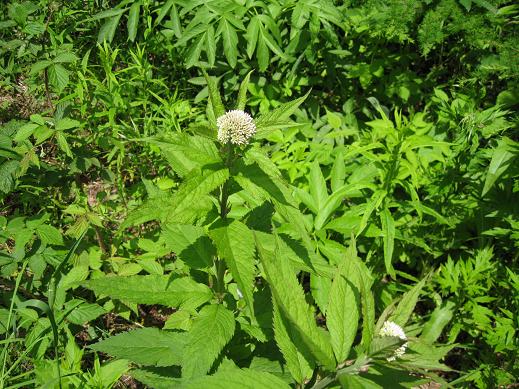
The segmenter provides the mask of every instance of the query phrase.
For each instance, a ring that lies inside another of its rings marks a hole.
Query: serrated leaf
[[[394,248],[395,230],[395,223],[391,213],[388,208],[384,208],[380,213],[380,216],[383,234],[384,252],[384,260],[386,271],[394,280],[396,276],[394,269],[392,265],[392,260]]]
[[[188,310],[193,309],[212,299],[212,292],[206,285],[198,283],[188,277],[172,279],[168,276],[152,275],[134,275],[136,276],[124,277],[118,276],[93,279],[82,283],[83,286],[94,291],[97,295],[107,295],[115,299],[119,299],[127,302],[141,304],[159,304],[171,307],[183,307]]]
[[[273,324],[275,340],[286,362],[287,367],[294,379],[299,383],[304,382],[312,376],[313,371],[311,364],[313,365],[313,361],[308,361],[303,354],[299,352],[289,335],[288,326],[281,314],[277,304],[273,303],[274,310],[273,311]]]
[[[54,58],[53,58],[52,62],[57,63],[72,63],[78,60],[78,58],[74,53],[70,52],[64,52],[60,54],[59,54]]]
[[[247,74],[243,80],[240,85],[237,101],[236,109],[239,110],[244,110],[247,100],[247,91],[249,83],[250,77],[253,71],[252,70],[247,73]]]
[[[207,195],[224,183],[229,177],[229,173],[228,169],[213,170],[214,169],[205,169],[201,171],[195,168],[194,171],[190,172],[182,184],[172,196],[165,193],[159,198],[152,198],[148,200],[141,206],[129,214],[125,221],[121,225],[121,230],[132,225],[143,223],[152,220],[159,220],[166,222],[182,224],[191,223],[203,211],[207,211],[211,206],[211,200]]]
[[[117,335],[101,341],[89,347],[95,351],[102,352],[120,358],[128,359],[133,362],[148,366],[163,366],[180,365],[186,344],[187,338],[186,333],[169,332],[160,330],[156,328],[142,328]]]
[[[235,29],[231,23],[224,17],[223,17],[220,22],[218,30],[220,31],[222,37],[225,56],[231,68],[235,68],[237,62],[238,50],[238,37]]]
[[[193,379],[182,385],[182,389],[254,389],[258,388],[267,389],[289,389],[290,387],[286,382],[272,374],[265,372],[249,369],[227,368],[219,371],[213,375]]]
[[[82,325],[86,323],[94,320],[98,317],[106,313],[105,309],[99,305],[94,303],[87,303],[85,302],[78,306],[66,317],[67,321],[77,325]]]
[[[43,224],[37,227],[36,233],[45,244],[58,245],[62,245],[64,244],[61,232],[56,228],[50,225]]]
[[[316,231],[318,231],[323,228],[323,227],[336,209],[339,208],[343,200],[349,196],[352,196],[362,189],[371,187],[371,185],[366,183],[354,183],[352,184],[347,184],[333,192],[333,194],[326,199],[324,203],[321,207],[317,212],[314,222],[314,226]]]
[[[207,85],[209,94],[209,100],[211,104],[215,117],[217,118],[225,114],[225,110],[218,88],[217,82],[214,77],[210,77],[204,70],[204,76],[206,80]]]
[[[212,259],[216,252],[215,248],[206,234],[204,228],[191,225],[170,224],[162,228],[162,235],[166,242],[167,247],[171,248],[179,258],[192,268],[199,269],[208,267],[212,265]]]
[[[256,48],[257,43],[258,39],[259,29],[259,20],[257,16],[255,16],[250,19],[250,21],[247,27],[246,38],[247,36],[247,46],[246,51],[249,59],[251,59]]]
[[[449,323],[453,316],[455,306],[453,302],[449,301],[441,306],[437,306],[424,326],[422,332],[420,336],[420,340],[427,344],[431,344],[437,340],[440,336],[445,326]]]
[[[508,138],[504,138],[499,141],[497,147],[493,151],[492,157],[485,180],[485,183],[482,192],[482,197],[490,190],[497,180],[511,165],[514,160],[519,154],[519,149],[513,150],[511,142]]]
[[[73,154],[71,150],[67,140],[63,132],[59,131],[55,133],[56,140],[61,150],[69,157],[73,157]]]
[[[50,66],[49,65],[48,70],[49,80],[56,89],[61,92],[67,85],[69,81],[69,72],[60,64],[54,64]]]
[[[217,248],[219,256],[224,259],[246,302],[252,317],[254,317],[253,302],[253,289],[255,274],[254,256],[255,252],[255,241],[253,233],[246,225],[239,221],[235,220],[229,224],[209,230],[209,234]]]
[[[103,17],[109,19],[105,21],[101,27],[98,34],[97,42],[100,43],[106,42],[111,43],[113,39],[121,18],[122,14],[126,10],[116,10],[115,14],[108,16]]]
[[[326,333],[317,327],[311,307],[306,302],[303,290],[299,284],[289,261],[278,255],[278,243],[274,252],[268,252],[256,235],[256,243],[263,268],[274,298],[274,302],[278,305],[281,317],[287,328],[287,332],[299,351],[312,366],[317,363],[332,370],[335,366],[335,359]]]
[[[183,134],[175,134],[164,138],[153,138],[145,139],[146,142],[159,146],[161,151],[168,161],[173,170],[182,177],[189,173],[192,169],[199,168],[206,165],[222,162],[220,155],[213,141],[202,136]]]
[[[290,102],[282,104],[278,107],[271,111],[262,115],[255,121],[257,129],[256,138],[262,138],[266,136],[281,125],[286,126],[289,118],[305,100],[309,96],[310,91],[305,94],[305,95]]]
[[[319,210],[323,207],[325,202],[328,198],[328,192],[325,179],[323,175],[319,164],[316,159],[312,164],[310,170],[309,181],[310,193],[313,197],[314,203]]]
[[[401,300],[391,315],[389,316],[388,320],[392,321],[402,327],[404,327],[409,319],[415,307],[418,300],[420,294],[423,288],[428,277],[425,277],[408,291],[403,295]]]
[[[182,378],[189,378],[204,375],[208,372],[225,345],[230,341],[234,334],[235,326],[235,321],[233,313],[220,304],[205,306],[200,312],[199,316],[195,319],[187,337],[187,344],[184,350],[182,361]]]
[[[76,120],[69,118],[63,118],[55,122],[55,130],[58,131],[62,131],[66,130],[80,126],[80,122]]]
[[[30,137],[39,126],[39,124],[33,123],[27,123],[18,129],[16,134],[13,139],[17,143],[21,142]]]
[[[365,210],[360,223],[359,227],[357,231],[357,236],[361,234],[364,230],[367,225],[372,213],[382,202],[386,195],[386,192],[382,190],[378,190],[372,195],[371,199],[367,202]]]
[[[336,358],[339,363],[346,360],[349,355],[351,347],[356,336],[360,316],[361,296],[361,285],[362,281],[357,268],[357,260],[355,247],[351,246],[339,266],[338,272],[334,279],[330,290],[328,306],[326,310],[326,322],[330,333],[331,343]]]
[[[133,3],[130,9],[128,17],[127,25],[128,33],[128,39],[133,43],[136,37],[139,19],[141,3],[139,1],[134,3]]]
[[[331,185],[332,193],[336,191],[344,185],[346,173],[344,158],[343,154],[340,150],[337,154],[332,167],[331,174]]]
[[[32,75],[36,74],[42,71],[53,64],[53,62],[49,60],[44,60],[34,63],[31,67],[31,69],[29,74]]]
[[[207,30],[205,35],[206,39],[206,50],[208,61],[208,63],[212,66],[214,65],[216,57],[216,41],[214,28],[212,24],[208,25]]]

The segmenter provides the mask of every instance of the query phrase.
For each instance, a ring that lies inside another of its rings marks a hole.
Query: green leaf
[[[199,200],[199,198],[207,195],[227,181],[229,177],[229,169],[218,169],[218,164],[214,170],[210,169],[198,170],[191,172],[184,183],[178,188],[173,197],[173,206],[167,210],[164,221],[175,221],[182,222],[184,216],[189,213],[193,207],[193,203]]]
[[[124,10],[113,10],[117,12],[111,16],[105,16],[103,17],[109,19],[105,21],[101,27],[98,34],[97,42],[100,43],[106,42],[111,43],[113,39],[121,18],[122,14],[126,9]]]
[[[420,340],[427,344],[431,344],[437,340],[440,336],[445,326],[449,323],[453,316],[455,305],[451,300],[441,306],[437,306],[424,326],[422,332],[420,336]]]
[[[134,275],[136,276],[124,277],[118,276],[93,279],[82,283],[83,286],[94,291],[97,295],[107,295],[113,298],[132,303],[143,304],[159,304],[171,307],[182,307],[188,310],[193,309],[212,299],[212,292],[206,285],[198,283],[188,277],[172,279],[168,276],[152,275]]]
[[[180,365],[183,357],[187,339],[187,334],[183,333],[171,332],[163,331],[156,328],[143,328],[116,335],[101,341],[89,347],[95,351],[102,352],[120,358],[128,359],[133,362],[148,366],[163,366]]]
[[[401,300],[397,306],[394,312],[389,316],[388,320],[392,321],[399,325],[399,326],[404,327],[409,319],[415,307],[418,300],[420,294],[424,286],[426,281],[429,277],[427,276],[419,282],[403,295]]]
[[[54,64],[50,66],[49,65],[48,70],[49,80],[52,85],[60,92],[68,85],[69,81],[69,72],[60,64]]]
[[[289,123],[288,119],[293,114],[309,95],[310,91],[305,94],[305,95],[290,102],[283,104],[271,111],[260,116],[256,121],[257,132],[256,137],[259,138],[263,138],[276,129],[285,126]]]
[[[370,188],[372,185],[365,183],[354,183],[352,184],[347,184],[336,190],[335,190],[333,194],[326,199],[324,203],[321,207],[317,212],[314,222],[314,226],[316,231],[318,231],[323,228],[323,227],[336,209],[339,208],[343,200],[349,196],[356,194],[360,190],[366,188]]]
[[[223,41],[224,53],[227,60],[231,68],[235,68],[237,62],[238,50],[238,37],[236,31],[230,22],[224,17],[223,17],[220,22],[218,30],[217,35],[221,34]]]
[[[4,163],[0,165],[0,191],[7,193],[13,189],[15,181],[14,178],[16,172],[20,164],[18,161],[11,160]]]
[[[58,131],[62,131],[78,127],[80,126],[80,122],[76,120],[68,118],[63,118],[55,122],[55,130]]]
[[[254,389],[258,388],[265,389],[290,389],[289,385],[281,379],[270,373],[249,369],[227,368],[218,371],[215,375],[201,377],[193,379],[182,385],[182,389]]]
[[[243,80],[240,85],[237,101],[236,109],[239,110],[244,110],[247,100],[247,91],[251,74],[252,74],[253,70],[252,70],[247,73],[247,74]]]
[[[335,365],[335,359],[326,333],[318,327],[315,321],[313,311],[306,301],[304,292],[297,279],[289,261],[279,255],[279,244],[276,243],[275,252],[268,252],[256,235],[256,243],[263,268],[274,298],[274,302],[279,308],[281,318],[287,328],[287,332],[295,345],[312,367],[316,362],[329,369],[333,369]]]
[[[382,202],[386,195],[386,192],[382,190],[378,190],[372,195],[371,200],[367,202],[363,217],[362,218],[357,232],[357,236],[361,234],[367,225],[372,213]]]
[[[137,30],[138,26],[140,11],[141,4],[140,1],[136,1],[138,2],[133,3],[131,7],[129,12],[127,24],[128,34],[128,39],[132,42],[134,42],[137,34]]]
[[[316,205],[319,210],[323,207],[325,202],[328,198],[328,192],[325,179],[321,171],[321,169],[317,160],[315,160],[312,165],[310,170],[309,181],[310,193],[312,196]]]
[[[392,260],[394,248],[395,230],[395,225],[394,220],[388,208],[384,208],[380,213],[381,224],[384,235],[383,234],[384,250],[384,259],[386,271],[394,280],[396,277],[394,269],[392,265]]]
[[[273,324],[275,340],[286,362],[287,367],[294,379],[299,383],[303,383],[312,376],[313,370],[314,369],[310,366],[314,364],[312,358],[309,362],[302,353],[301,353],[293,342],[289,334],[289,326],[288,324],[280,312],[278,305],[274,303],[273,320]]]
[[[193,44],[189,48],[185,56],[185,64],[186,68],[190,68],[198,63],[205,42],[205,38],[207,34],[205,32],[202,34],[200,34]]]
[[[332,193],[340,189],[344,184],[346,173],[344,158],[343,154],[340,150],[336,156],[331,172],[331,185]]]
[[[253,290],[255,274],[254,256],[255,252],[255,239],[252,231],[246,225],[236,220],[222,227],[214,228],[209,231],[210,236],[217,248],[219,257],[224,259],[246,302],[252,317],[254,317],[253,302]]]
[[[225,114],[225,110],[218,88],[217,82],[214,77],[210,77],[204,70],[203,73],[207,83],[209,95],[209,100],[213,109],[214,114],[216,118],[217,118]]]
[[[145,139],[145,142],[159,146],[161,151],[168,161],[170,165],[176,173],[183,177],[195,168],[201,168],[205,165],[214,164],[219,162],[223,162],[217,149],[213,141],[202,136],[187,134],[175,134],[171,135],[166,138],[151,138]]]
[[[216,57],[216,41],[214,28],[212,24],[210,24],[207,28],[206,35],[205,33],[206,41],[206,50],[208,61],[208,63],[212,66],[214,65]]]
[[[105,309],[99,305],[94,303],[87,303],[85,302],[75,308],[66,318],[70,322],[77,325],[82,325],[86,323],[94,320],[98,317],[106,313]]]
[[[329,297],[329,301],[326,313],[326,320],[327,326],[330,332],[331,344],[336,358],[339,363],[346,360],[349,355],[351,347],[356,336],[360,314],[359,310],[361,305],[360,292],[362,282],[359,275],[356,262],[357,260],[355,247],[351,246],[339,266],[338,272],[333,281]]]
[[[257,16],[252,17],[247,27],[246,37],[247,39],[247,47],[246,49],[247,55],[251,60],[254,53],[258,41],[259,27],[260,22]]]
[[[143,367],[143,368],[131,370],[129,374],[136,379],[151,388],[156,389],[169,389],[182,386],[182,378],[179,378],[180,374],[179,369],[175,367]]]
[[[74,53],[70,52],[64,52],[60,54],[59,54],[54,58],[53,58],[52,62],[57,63],[72,63],[77,61],[79,59],[78,58]]]
[[[45,244],[58,245],[62,245],[64,244],[61,232],[56,228],[50,225],[43,224],[37,227],[36,233]]]
[[[28,123],[19,128],[16,134],[13,139],[15,142],[19,143],[30,137],[34,132],[40,125],[35,123]]]
[[[517,145],[507,138],[499,140],[497,147],[493,151],[492,157],[485,180],[485,183],[482,192],[483,197],[492,187],[500,176],[511,166],[513,161],[519,154],[519,149]]]
[[[198,317],[194,319],[192,327],[188,334],[186,347],[185,347],[182,360],[182,378],[190,378],[206,374],[211,368],[214,362],[226,344],[230,341],[234,334],[235,328],[235,322],[233,313],[220,304],[216,305],[209,305],[202,308]]]
[[[46,68],[47,68],[53,64],[53,62],[49,60],[44,60],[34,63],[31,67],[31,69],[29,74],[32,75],[36,74],[42,71]]]
[[[206,234],[204,228],[191,225],[169,224],[162,228],[162,236],[166,242],[168,248],[171,248],[176,255],[190,267],[196,269],[209,268],[213,263],[212,259],[216,252],[215,248]]]

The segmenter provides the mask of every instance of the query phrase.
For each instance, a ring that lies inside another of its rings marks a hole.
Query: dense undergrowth
[[[446,387],[511,387],[518,382],[519,274],[519,6],[512,1],[488,0],[320,1],[49,0],[7,1],[0,3],[0,387],[90,388],[181,387],[395,388],[437,384]],[[255,135],[240,143],[223,140],[221,116],[235,108],[254,117]]]

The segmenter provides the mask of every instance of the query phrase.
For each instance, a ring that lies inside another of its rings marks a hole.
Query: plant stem
[[[225,285],[224,278],[226,270],[226,266],[225,261],[221,258],[217,258],[215,262],[216,272],[216,290],[218,298],[221,302],[225,293]],[[230,210],[228,206],[229,188],[229,179],[222,186],[221,190],[220,203],[220,217],[222,221],[225,221]],[[226,146],[226,159],[225,163],[227,168],[230,169],[232,163],[233,151],[232,145],[229,141]]]

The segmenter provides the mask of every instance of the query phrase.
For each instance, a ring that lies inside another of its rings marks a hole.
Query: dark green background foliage
[[[212,387],[219,384],[258,387],[409,387],[433,381],[452,386],[485,388],[510,385],[519,379],[518,349],[519,307],[519,6],[512,1],[484,0],[251,1],[247,0],[51,0],[3,1],[0,8],[0,387],[134,387],[143,383],[151,387]],[[245,110],[254,117],[259,130],[252,145],[228,150],[216,142],[215,118],[244,100],[248,93]],[[376,335],[387,318],[402,326],[411,341],[406,356],[392,364],[385,359],[400,343]]]

